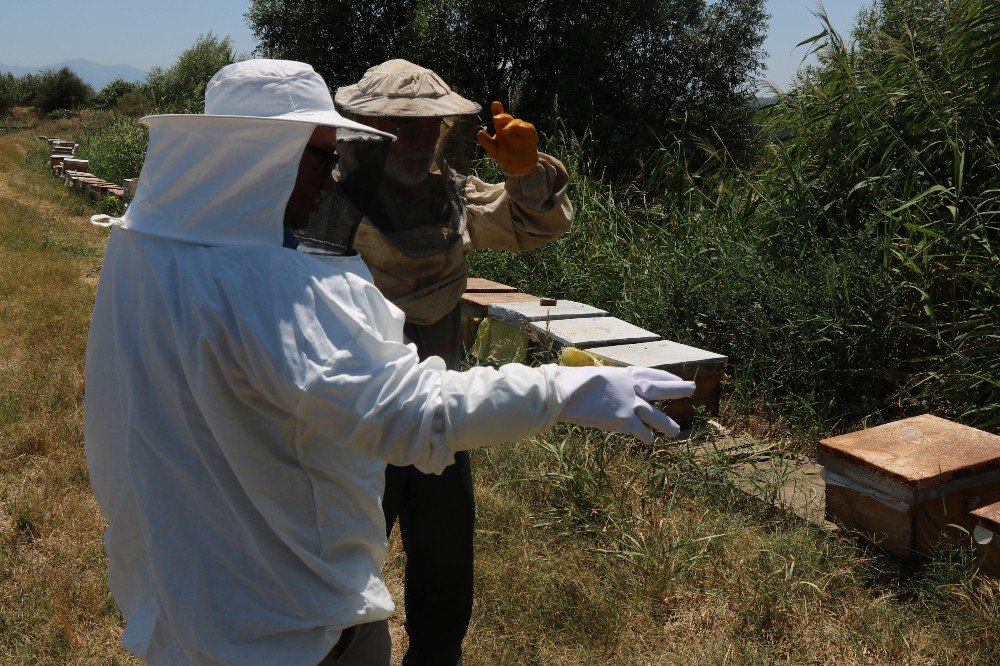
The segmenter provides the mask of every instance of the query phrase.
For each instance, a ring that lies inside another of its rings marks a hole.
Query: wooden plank
[[[520,302],[538,302],[539,297],[529,294],[518,292],[465,292],[461,299],[462,311],[466,316],[481,317],[486,316],[488,307],[495,303]]]
[[[489,292],[515,292],[520,291],[516,288],[482,278],[470,277],[467,280],[466,292],[478,293]]]
[[[1000,483],[991,486],[975,488],[949,494],[934,500],[927,501],[915,506],[911,512],[914,517],[915,543],[917,551],[929,555],[942,539],[957,545],[969,545],[969,534],[973,532],[978,520],[969,510],[1000,501]]]
[[[828,483],[825,490],[826,515],[828,519],[845,528],[856,532],[894,556],[904,561],[910,561],[915,557],[913,519],[909,512],[895,510],[868,496],[849,488]]]
[[[647,331],[615,317],[591,317],[574,319],[562,319],[528,323],[529,329],[545,343],[551,343],[554,347],[571,346],[583,348],[659,340],[661,337],[653,332]]]
[[[608,312],[585,304],[567,300],[556,301],[555,305],[541,305],[541,298],[528,301],[491,304],[488,308],[488,315],[492,318],[509,323],[520,324],[550,320],[602,317],[607,316]]]
[[[841,459],[914,489],[936,486],[950,479],[1000,469],[1000,436],[995,435],[934,416],[927,414],[820,441],[819,450],[821,454]]]
[[[970,514],[977,519],[981,525],[995,533],[1000,533],[1000,502],[998,502],[975,509]]]
[[[589,350],[610,365],[647,367],[666,370],[682,377],[691,377],[698,373],[721,372],[725,370],[728,360],[726,356],[667,340],[660,340],[652,342],[628,344],[593,348]]]

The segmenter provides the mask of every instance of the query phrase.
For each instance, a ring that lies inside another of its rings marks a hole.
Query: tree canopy
[[[211,32],[197,38],[192,46],[179,54],[174,65],[168,68],[153,67],[141,88],[141,92],[151,99],[157,111],[177,113],[202,113],[204,109],[204,94],[207,83],[216,72],[224,66],[233,63],[235,59],[231,39],[227,37],[220,39]]]
[[[633,164],[672,134],[735,137],[754,93],[753,77],[761,69],[766,18],[762,0],[655,0],[646,4],[622,0],[510,0],[499,15],[496,6],[470,0],[305,0],[253,0],[246,16],[263,56],[301,60],[312,64],[333,88],[356,82],[368,67],[399,56],[436,70],[455,90],[485,105],[495,98],[544,130],[552,130],[559,119],[578,135],[590,130],[602,154],[615,164]]]

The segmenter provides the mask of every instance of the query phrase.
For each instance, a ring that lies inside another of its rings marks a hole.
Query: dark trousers
[[[412,467],[387,466],[383,506],[388,534],[398,518],[406,561],[404,580],[404,599],[409,647],[403,661],[404,666],[439,664],[453,666],[461,659],[461,644],[470,621],[473,601],[473,538],[475,513],[471,469],[467,452],[457,452],[456,462],[439,475],[425,474]],[[426,326],[407,324],[404,330],[407,338],[416,344],[421,359],[434,355],[442,357],[450,369],[457,369],[461,358],[460,312],[458,307],[440,322]]]

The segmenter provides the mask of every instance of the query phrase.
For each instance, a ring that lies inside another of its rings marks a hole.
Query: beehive
[[[696,408],[703,407],[711,414],[718,415],[721,385],[728,361],[726,356],[667,340],[650,342],[592,348],[588,350],[609,365],[650,367],[668,371],[686,380],[694,380],[696,385],[695,393],[691,398],[671,401],[664,410],[683,427],[693,422]]]
[[[972,516],[977,523],[973,531],[973,537],[982,556],[981,569],[985,572],[1000,578],[1000,501],[972,511]]]
[[[944,538],[965,542],[976,523],[970,511],[1000,500],[1000,437],[992,434],[930,415],[922,415],[848,434],[822,440],[818,449],[826,490],[826,513],[828,518],[865,536],[893,555],[907,561],[930,552]]]

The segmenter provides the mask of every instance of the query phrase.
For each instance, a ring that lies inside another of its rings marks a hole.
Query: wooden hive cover
[[[971,515],[978,519],[981,525],[995,533],[1000,533],[1000,501],[977,509],[971,512]]]
[[[544,340],[549,339],[557,346],[572,346],[583,348],[659,340],[661,336],[614,317],[590,317],[579,319],[564,319],[534,322],[529,323],[529,327]]]
[[[821,440],[819,446],[821,461],[840,461],[863,469],[914,490],[936,486],[949,481],[1000,470],[1000,436],[959,424],[931,415],[922,415],[852,433]]]
[[[667,340],[592,348],[589,351],[612,365],[649,367],[668,371],[680,375],[686,376],[696,373],[723,372],[728,360],[726,356]]]
[[[534,299],[530,301],[491,304],[488,310],[489,316],[498,320],[516,324],[549,320],[600,317],[605,317],[608,312],[585,304],[567,300],[558,300],[555,305],[541,305],[540,299]]]
[[[488,280],[483,278],[469,277],[467,281],[466,293],[510,292],[515,292],[519,291],[517,288]]]
[[[461,301],[463,312],[478,317],[486,316],[488,307],[495,303],[518,302],[538,302],[538,297],[533,295],[519,292],[466,292],[462,295]]]

